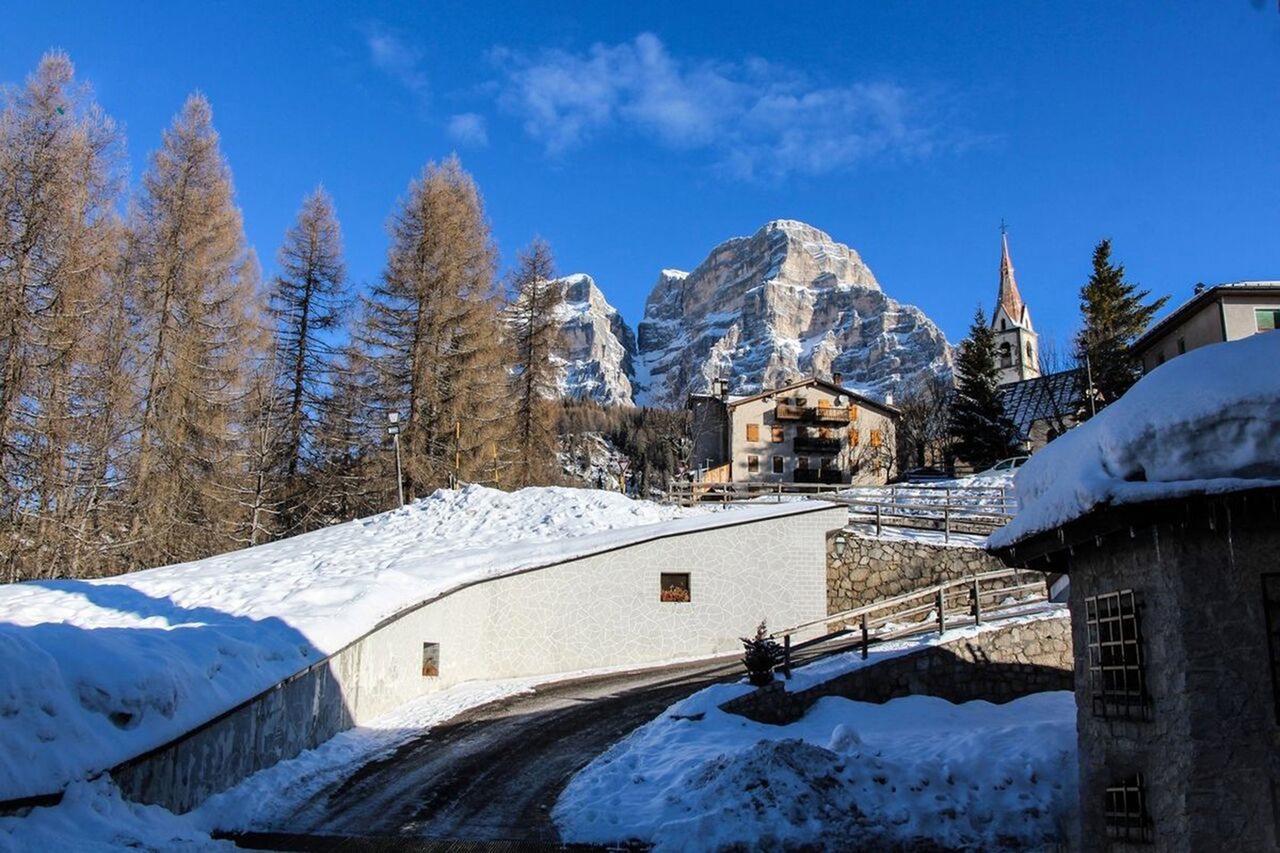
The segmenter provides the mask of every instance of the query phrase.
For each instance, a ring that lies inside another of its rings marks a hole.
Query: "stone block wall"
[[[956,703],[981,699],[999,704],[1036,692],[1073,689],[1073,666],[1071,624],[1065,612],[1048,617],[1014,622],[866,666],[800,692],[787,692],[784,679],[724,704],[721,709],[764,723],[785,724],[800,719],[812,704],[824,696],[839,696],[857,701],[880,703],[906,695],[935,695]]]
[[[1005,569],[1002,562],[979,548],[945,546],[926,543],[867,538],[846,532],[842,533],[846,545],[843,555],[837,552],[834,534],[827,539],[827,613],[837,613],[934,584],[965,577],[982,572]]]

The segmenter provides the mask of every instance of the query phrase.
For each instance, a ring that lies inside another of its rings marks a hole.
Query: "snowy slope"
[[[664,269],[646,303],[645,316],[639,327],[638,402],[680,407],[689,393],[707,391],[711,378],[729,377],[733,393],[750,393],[810,373],[843,372],[845,384],[874,398],[900,391],[919,377],[949,372],[952,355],[941,331],[922,311],[887,297],[857,252],[814,227],[790,219],[769,222],[752,236],[733,238],[716,247],[692,273]]]
[[[594,400],[604,405],[632,405],[634,401],[633,384],[636,344],[635,335],[617,310],[607,300],[589,275],[579,273],[558,279],[564,289],[564,299],[558,316],[562,337],[560,389],[563,397]]]
[[[0,587],[0,800],[48,793],[75,779],[163,744],[355,640],[385,618],[465,583],[590,553],[655,534],[696,529],[789,511],[787,507],[732,509],[722,513],[662,506],[600,491],[540,487],[509,493],[473,486],[460,491],[443,490],[402,509],[286,540],[190,563],[100,580],[31,582]]]
[[[551,814],[566,841],[608,844],[634,839],[654,844],[656,850],[759,849],[935,849],[1036,848],[1053,845],[1076,803],[1075,702],[1071,692],[1039,693],[1001,705],[978,701],[956,705],[933,696],[910,696],[875,705],[831,696],[818,701],[802,719],[785,727],[759,723],[721,711],[718,705],[752,690],[745,683],[712,686],[676,704],[592,761],[568,785]],[[887,644],[865,662],[854,652],[797,669],[789,689],[800,690],[858,667],[992,628],[988,626]],[[1063,618],[1058,608],[1020,619]]]
[[[1020,508],[1012,522],[988,538],[989,547],[1003,547],[1035,533],[1054,528],[1105,504],[1122,504],[1195,493],[1231,491],[1280,483],[1280,343],[1280,333],[1262,333],[1246,339],[1199,348],[1175,358],[1150,373],[1095,418],[1057,438],[1029,460],[1014,477]]]

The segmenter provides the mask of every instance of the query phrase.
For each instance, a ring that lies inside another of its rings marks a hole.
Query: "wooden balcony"
[[[848,424],[851,420],[850,408],[829,406],[803,407],[785,403],[777,403],[775,410],[775,420],[780,421],[833,424]]]

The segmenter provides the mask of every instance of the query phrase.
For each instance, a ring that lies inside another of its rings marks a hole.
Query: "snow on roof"
[[[401,509],[273,543],[188,563],[95,580],[52,580],[0,585],[0,800],[47,794],[74,778],[113,766],[174,739],[346,646],[397,613],[471,583],[667,535],[814,510],[815,504],[743,507],[716,512],[663,506],[604,491],[560,488],[531,488],[509,493],[472,485],[459,491],[442,490]]]
[[[1085,396],[1085,378],[1083,369],[1072,369],[1003,385],[998,390],[1006,414],[1018,428],[1020,437],[1026,439],[1030,437],[1034,424],[1041,420],[1053,420],[1062,421],[1075,415]]]
[[[1104,505],[1136,503],[1190,494],[1232,491],[1280,484],[1280,370],[1280,333],[1263,333],[1238,341],[1202,347],[1171,360],[1144,377],[1123,396],[1086,423],[1062,435],[1031,457],[1014,478],[1021,509],[1008,525],[989,536],[988,547],[1006,547],[1039,532],[1054,529]]]
[[[1155,323],[1150,326],[1132,345],[1135,350],[1143,350],[1152,342],[1163,337],[1166,332],[1193,311],[1198,310],[1219,296],[1230,294],[1238,295],[1242,293],[1252,296],[1261,293],[1280,292],[1280,280],[1245,280],[1205,286],[1195,291],[1192,296],[1171,310]]]

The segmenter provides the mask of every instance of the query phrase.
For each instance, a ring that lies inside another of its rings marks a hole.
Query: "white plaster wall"
[[[357,683],[343,685],[358,722],[379,715],[418,695],[463,681],[536,675],[730,653],[740,648],[738,638],[751,632],[762,617],[777,629],[822,617],[826,611],[826,534],[845,523],[843,507],[701,531],[632,545],[610,552],[484,582],[457,591],[400,618],[361,641]],[[685,604],[659,601],[660,573],[689,572],[693,600]],[[421,676],[423,642],[440,642],[440,676]]]

